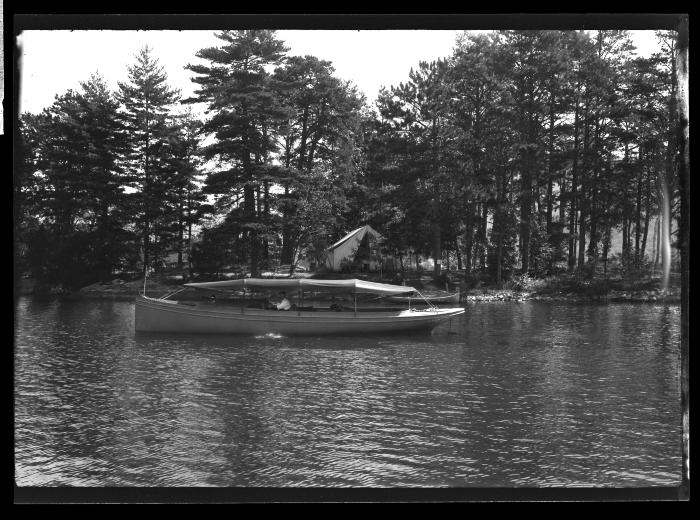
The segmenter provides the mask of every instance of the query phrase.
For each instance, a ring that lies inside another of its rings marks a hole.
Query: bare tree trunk
[[[474,208],[473,203],[468,203],[466,208],[465,223],[464,245],[465,251],[465,268],[468,272],[472,270],[473,265],[472,256],[473,238]]]
[[[433,195],[431,218],[431,235],[434,263],[434,278],[437,280],[441,275],[441,260],[442,256],[441,241],[441,230],[440,217],[441,213],[440,202],[440,188],[438,178],[438,140],[437,142],[438,127],[437,120],[433,116],[432,127],[432,135],[433,175],[434,180]]]
[[[611,226],[608,224],[606,227],[605,233],[603,239],[602,255],[603,259],[604,267],[604,275],[607,276],[608,254],[609,254],[611,239]]]
[[[627,233],[628,229],[627,224],[627,217],[623,216],[621,228],[622,228],[622,251],[621,251],[623,263],[625,262],[628,254],[627,249],[628,240],[627,237]]]
[[[596,119],[594,136],[595,148],[594,171],[591,189],[591,195],[589,215],[589,219],[590,225],[588,253],[589,258],[593,263],[593,273],[595,273],[595,269],[597,265],[598,253],[598,243],[599,239],[598,222],[600,216],[599,203],[598,181],[601,173],[601,160],[598,148],[599,144],[600,123]]]
[[[639,268],[640,264],[641,224],[642,189],[642,178],[643,174],[642,163],[642,152],[640,147],[639,158],[639,171],[637,177],[636,207],[635,210],[635,239],[634,262],[635,268]]]
[[[586,214],[585,214],[587,203],[582,201],[581,206],[578,234],[578,266],[582,268],[585,264],[585,255],[586,233]]]
[[[566,186],[566,180],[564,172],[559,181],[560,192],[559,197],[559,205],[558,209],[559,213],[558,217],[561,229],[563,230],[565,225],[567,221],[566,214],[566,199],[567,195]]]
[[[660,220],[657,215],[654,227],[654,240],[653,238],[654,246],[654,250],[653,257],[654,255],[653,265],[653,269],[655,270],[658,268],[658,264],[660,252]]]
[[[526,156],[524,162],[525,163],[522,174],[521,200],[520,225],[522,274],[528,274],[529,271],[531,227],[532,198],[531,153],[529,149],[525,152]]]
[[[578,262],[580,269],[585,265],[586,222],[588,206],[587,195],[587,191],[582,178],[581,185],[581,189],[580,198],[581,202],[580,207],[579,230],[578,229],[579,239]],[[584,107],[584,141],[583,145],[584,155],[584,168],[582,172],[588,167],[589,163],[587,158],[590,144],[589,139],[590,132],[589,125],[589,104],[590,100],[587,98]]]
[[[571,197],[569,219],[569,240],[568,263],[569,271],[573,271],[576,265],[576,241],[578,210],[578,173],[579,151],[579,101],[577,96],[575,103],[574,128],[574,154],[572,168],[572,174]]]
[[[493,230],[496,242],[496,281],[498,289],[502,288],[503,276],[503,245],[504,241],[503,230],[504,227],[502,222],[503,216],[503,206],[506,200],[506,182],[505,173],[501,176],[497,177],[497,198],[494,219],[494,226]]]
[[[643,260],[646,256],[646,252],[647,242],[650,220],[651,211],[649,198],[647,198],[643,228],[642,240],[641,249],[641,259]]]
[[[178,249],[177,264],[179,269],[181,269],[183,265],[183,260],[184,238],[184,224],[182,216],[182,212],[180,212],[178,219]]]
[[[485,200],[482,204],[482,214],[480,224],[479,242],[480,252],[480,270],[485,273],[486,267],[487,239],[488,206]]]
[[[547,193],[546,200],[546,231],[547,237],[551,239],[552,231],[552,223],[553,201],[552,193],[553,191],[553,166],[554,144],[554,126],[555,118],[554,105],[555,97],[552,89],[550,93],[549,132],[548,155]]]
[[[437,280],[441,275],[441,258],[442,254],[441,247],[441,230],[439,222],[433,222],[431,225],[431,232],[432,246],[434,262],[434,276]],[[434,206],[438,206],[437,200],[434,201]]]
[[[257,245],[258,239],[257,233],[254,229],[248,232],[250,252],[249,256],[251,275],[252,276],[257,278],[259,269],[258,262],[258,249]],[[244,204],[246,216],[249,222],[252,222],[255,218],[255,192],[253,187],[247,184],[244,188]]]

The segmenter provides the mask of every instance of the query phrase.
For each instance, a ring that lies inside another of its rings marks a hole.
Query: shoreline
[[[680,304],[680,288],[674,287],[665,292],[657,289],[634,291],[612,290],[605,294],[580,294],[572,292],[563,293],[559,292],[546,293],[509,290],[487,289],[473,289],[461,293],[460,304],[479,302],[524,302],[528,301],[549,302],[584,303],[657,303]],[[143,281],[119,283],[96,284],[71,292],[58,289],[45,294],[35,293],[33,284],[27,279],[15,287],[15,296],[57,297],[67,300],[101,300],[124,301],[132,300],[141,293]],[[160,297],[179,289],[182,285],[168,285],[148,282],[151,286],[146,292],[149,297]],[[199,299],[196,291],[188,291],[180,295],[180,299]]]

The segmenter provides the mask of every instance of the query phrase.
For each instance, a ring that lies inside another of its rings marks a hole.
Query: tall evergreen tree
[[[224,46],[202,49],[196,56],[207,61],[209,65],[188,65],[188,69],[199,75],[191,79],[200,86],[191,101],[206,103],[212,116],[204,125],[204,132],[213,136],[214,142],[203,148],[204,158],[216,160],[219,168],[206,180],[209,193],[218,195],[220,200],[228,202],[226,211],[244,233],[248,247],[250,268],[253,275],[258,274],[261,249],[261,237],[267,233],[269,226],[264,217],[263,203],[258,205],[256,195],[269,176],[271,155],[277,148],[274,136],[277,127],[286,120],[287,113],[270,83],[270,75],[265,68],[281,63],[286,49],[282,42],[275,37],[274,30],[243,30],[239,31],[225,31],[216,34]],[[242,192],[242,202],[237,195]]]
[[[28,241],[37,276],[40,280],[72,286],[109,276],[112,270],[120,264],[127,264],[131,262],[130,233],[125,230],[127,215],[123,188],[125,181],[119,162],[125,146],[123,130],[119,122],[117,101],[99,76],[92,76],[89,81],[81,83],[81,92],[68,91],[65,95],[57,97],[53,105],[37,117],[25,117],[27,140],[35,148],[30,153],[32,172],[25,185],[26,194],[31,196],[33,212],[37,225]]]
[[[448,77],[452,91],[452,116],[458,131],[457,137],[452,143],[460,159],[461,165],[458,177],[462,204],[456,205],[462,209],[463,226],[464,266],[469,271],[478,265],[483,272],[486,268],[486,259],[488,247],[487,228],[489,210],[493,210],[495,222],[504,219],[505,199],[509,189],[507,151],[513,144],[508,131],[511,125],[503,117],[507,114],[503,109],[507,101],[505,88],[507,76],[503,66],[502,48],[497,34],[468,36],[459,40],[454,53]],[[497,250],[501,252],[494,259],[500,266],[503,250],[502,236],[496,231]],[[499,283],[501,277],[496,273]]]
[[[137,227],[142,238],[143,266],[144,272],[151,264],[158,268],[162,258],[162,252],[157,253],[154,259],[152,254],[160,239],[159,235],[158,215],[161,209],[160,196],[169,189],[165,183],[168,179],[162,173],[167,170],[166,147],[170,131],[168,123],[168,119],[174,104],[179,100],[179,93],[168,86],[167,77],[158,60],[152,56],[150,47],[143,47],[136,56],[135,64],[128,68],[128,82],[119,82],[118,98],[122,104],[122,121],[128,132],[129,150],[125,155],[125,165],[130,176],[130,185],[135,190],[132,196],[133,204],[133,212],[137,217]]]
[[[311,56],[287,58],[284,66],[275,70],[275,84],[287,107],[289,120],[280,134],[281,146],[280,161],[285,168],[286,176],[276,180],[282,184],[284,192],[277,201],[282,214],[282,241],[281,264],[293,264],[293,253],[300,245],[294,237],[302,237],[291,227],[291,222],[295,217],[296,207],[311,202],[301,200],[309,191],[303,188],[316,167],[340,181],[344,170],[337,160],[353,154],[355,143],[353,136],[357,133],[360,109],[364,101],[353,86],[334,77],[334,70],[330,62],[321,60]],[[333,193],[339,195],[338,190],[332,188]]]
[[[200,220],[200,210],[205,200],[200,186],[202,181],[200,151],[200,134],[202,122],[193,117],[195,116],[189,111],[182,115],[175,117],[171,127],[171,134],[168,142],[169,150],[167,166],[171,173],[170,199],[171,205],[171,226],[173,230],[172,248],[177,254],[177,262],[179,267],[183,267],[183,256],[186,251],[189,260],[192,246],[193,228]]]
[[[434,277],[440,277],[442,269],[443,223],[447,209],[445,205],[446,198],[452,190],[450,172],[455,168],[451,156],[452,148],[445,143],[454,136],[454,129],[450,117],[450,93],[446,80],[448,62],[440,60],[435,62],[420,62],[418,68],[410,71],[408,81],[380,94],[378,102],[381,116],[389,123],[389,127],[396,137],[395,143],[406,152],[391,159],[395,165],[398,158],[402,163],[413,187],[423,200],[423,221],[429,223],[429,250],[434,260]]]

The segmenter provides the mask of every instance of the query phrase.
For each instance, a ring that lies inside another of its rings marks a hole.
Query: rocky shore
[[[543,294],[527,292],[493,290],[479,293],[469,292],[461,296],[462,302],[489,302],[506,301],[517,302],[532,301],[555,302],[579,302],[584,303],[588,302],[603,303],[623,302],[666,303],[680,303],[680,290],[659,291],[614,291],[601,295],[593,295],[570,293]]]

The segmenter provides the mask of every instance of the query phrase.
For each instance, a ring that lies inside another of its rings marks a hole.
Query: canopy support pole
[[[438,310],[438,307],[432,304],[420,291],[416,290],[416,291],[424,300],[431,310],[436,311]]]
[[[172,291],[161,297],[159,298],[163,300],[164,300],[169,298],[185,290],[185,288],[181,288],[175,291]]]

